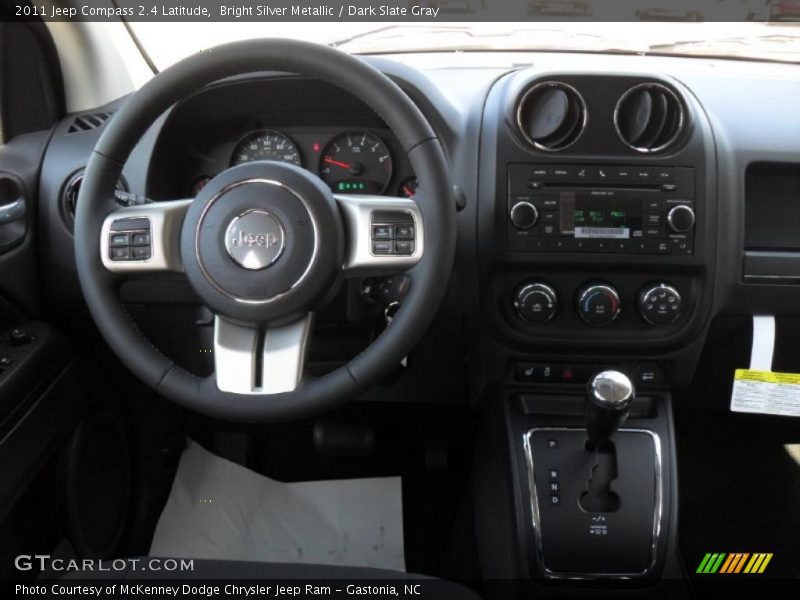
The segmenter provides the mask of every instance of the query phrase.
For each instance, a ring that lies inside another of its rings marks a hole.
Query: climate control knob
[[[640,314],[647,323],[656,326],[665,326],[673,323],[679,318],[681,311],[682,299],[676,288],[666,283],[660,283],[645,287],[639,294],[638,305]]]
[[[670,209],[667,214],[667,223],[672,231],[676,233],[684,233],[689,231],[694,227],[695,221],[695,214],[692,208],[687,205],[677,205]]]
[[[510,219],[512,223],[517,229],[526,230],[532,228],[538,222],[538,211],[532,203],[525,201],[520,201],[513,205],[510,211]]]
[[[555,316],[558,305],[557,293],[554,288],[544,283],[538,282],[530,282],[522,285],[516,292],[513,303],[515,310],[520,318],[531,323],[543,323],[549,321]]]
[[[577,296],[577,310],[582,319],[589,324],[598,325],[608,324],[616,319],[621,309],[621,301],[617,290],[610,285],[598,283],[586,285],[579,289]]]

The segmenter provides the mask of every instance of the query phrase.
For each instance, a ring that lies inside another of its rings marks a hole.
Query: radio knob
[[[533,282],[522,285],[516,292],[513,304],[518,315],[522,319],[531,323],[544,323],[550,320],[555,316],[558,305],[557,293],[554,288],[544,283],[538,282]]]
[[[538,211],[534,205],[526,201],[517,202],[511,209],[510,216],[511,221],[517,229],[526,230],[534,226],[538,220]]]
[[[590,284],[579,289],[577,297],[577,310],[582,319],[589,324],[598,325],[608,324],[615,320],[620,313],[621,307],[620,297],[616,289],[606,284]]]
[[[694,227],[695,221],[695,214],[692,208],[686,205],[677,205],[670,209],[667,215],[667,222],[671,230],[676,233],[684,233],[689,231]]]
[[[640,292],[638,302],[639,313],[647,323],[656,326],[664,326],[672,324],[679,318],[681,311],[682,299],[676,288],[666,283],[660,283],[647,287]]]

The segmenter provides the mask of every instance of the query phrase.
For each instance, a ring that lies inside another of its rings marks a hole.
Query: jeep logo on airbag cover
[[[266,211],[253,209],[246,211],[233,219],[228,226],[225,236],[225,246],[229,255],[234,261],[245,269],[256,270],[267,268],[278,260],[284,249],[286,235],[281,222],[272,214]]]

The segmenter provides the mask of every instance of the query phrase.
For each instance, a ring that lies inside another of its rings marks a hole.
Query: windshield
[[[193,53],[226,42],[257,37],[285,37],[325,43],[352,53],[384,54],[418,52],[515,51],[523,50],[601,52],[732,57],[795,62],[800,62],[800,23],[766,23],[746,22],[724,23],[648,22],[599,23],[456,23],[415,24],[339,22],[333,26],[328,23],[168,23],[132,22],[133,30],[160,70]]]

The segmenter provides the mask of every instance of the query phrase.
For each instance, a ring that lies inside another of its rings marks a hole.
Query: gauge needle
[[[403,186],[403,190],[405,194],[409,197],[410,197],[414,196],[414,192],[407,186]]]
[[[351,165],[343,162],[337,161],[329,157],[324,157],[323,162],[346,169],[350,169]]]

